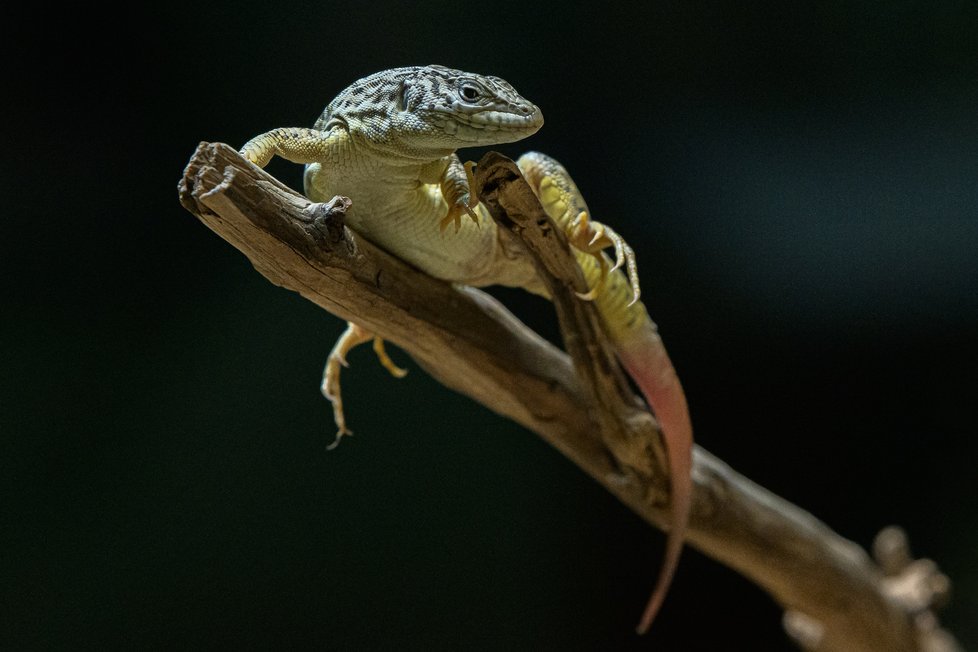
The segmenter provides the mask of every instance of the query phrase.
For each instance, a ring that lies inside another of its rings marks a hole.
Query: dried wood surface
[[[512,161],[490,152],[476,170],[480,196],[500,224],[525,242],[552,294],[570,357],[532,332],[495,300],[476,289],[456,287],[423,274],[343,227],[341,218],[350,201],[340,197],[327,204],[314,204],[240,157],[231,146],[202,142],[188,164],[179,188],[181,203],[207,226],[246,255],[258,271],[275,284],[294,291],[340,318],[354,321],[404,349],[437,380],[536,432],[643,518],[660,527],[667,526],[664,456],[655,422],[630,389],[612,355],[592,305],[576,299],[572,291],[582,283],[561,234],[552,226]],[[939,652],[959,649],[952,638],[939,627],[931,609],[947,592],[919,590],[908,600],[906,585],[946,586],[946,580],[932,564],[923,571],[919,561],[878,565],[860,546],[839,536],[812,515],[750,481],[698,446],[694,455],[694,501],[687,543],[752,580],[786,609],[785,628],[805,650],[848,651]]]

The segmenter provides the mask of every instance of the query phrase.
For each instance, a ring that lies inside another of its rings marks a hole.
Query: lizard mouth
[[[511,136],[517,139],[524,137],[536,132],[544,123],[542,112],[535,106],[531,105],[523,112],[486,110],[470,114],[452,113],[445,124],[445,131],[450,135],[456,136],[464,140],[483,140],[492,132],[498,132],[498,137]]]

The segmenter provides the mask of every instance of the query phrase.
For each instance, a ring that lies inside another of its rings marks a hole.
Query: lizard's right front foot
[[[261,168],[265,167],[274,155],[276,147],[276,138],[269,132],[256,136],[250,140],[241,148],[240,153],[245,159]]]
[[[271,130],[249,140],[240,151],[241,155],[259,167],[265,167],[276,154],[292,162],[305,164],[324,160],[328,155],[331,146],[339,136],[322,132],[316,129],[301,127],[285,127]]]

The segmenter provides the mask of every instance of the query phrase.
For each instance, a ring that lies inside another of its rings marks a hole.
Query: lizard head
[[[524,98],[507,82],[497,77],[479,75],[434,65],[393,69],[375,74],[360,80],[340,94],[326,110],[324,126],[333,120],[341,120],[352,134],[363,134],[375,146],[387,147],[400,154],[424,158],[442,156],[458,148],[492,145],[517,141],[535,133],[543,124],[543,116],[539,108]]]

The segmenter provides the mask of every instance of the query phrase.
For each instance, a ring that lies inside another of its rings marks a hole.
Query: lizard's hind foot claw
[[[633,297],[629,305],[636,303],[641,294],[634,251],[620,235],[609,227],[599,222],[591,220],[587,211],[581,211],[576,218],[568,225],[566,233],[570,244],[576,249],[595,258],[599,266],[599,276],[589,292],[583,295],[579,294],[581,298],[588,300],[595,298],[602,288],[609,274],[625,265]],[[612,247],[615,252],[615,262],[610,268],[603,250]]]

